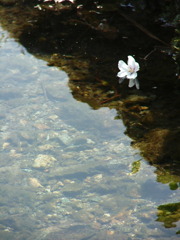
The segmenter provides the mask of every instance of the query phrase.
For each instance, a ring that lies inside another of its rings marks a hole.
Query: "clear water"
[[[180,198],[178,190],[170,190],[169,185],[156,182],[155,168],[149,165],[140,155],[138,151],[131,147],[131,139],[124,134],[125,128],[121,119],[115,120],[116,112],[107,108],[96,110],[91,109],[87,104],[76,101],[73,97],[68,87],[68,77],[66,73],[55,67],[49,67],[45,61],[36,58],[30,54],[4,31],[0,28],[0,70],[1,74],[0,81],[0,173],[0,239],[26,240],[93,239],[120,239],[127,240],[132,239],[136,240],[140,239],[153,240],[178,239],[177,233],[180,226],[174,215],[174,225],[166,228],[163,223],[158,220],[158,206],[178,202]]]

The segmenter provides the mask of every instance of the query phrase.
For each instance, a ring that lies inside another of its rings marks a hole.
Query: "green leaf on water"
[[[132,163],[132,168],[131,173],[133,174],[137,173],[140,169],[141,164],[141,160],[139,160]]]

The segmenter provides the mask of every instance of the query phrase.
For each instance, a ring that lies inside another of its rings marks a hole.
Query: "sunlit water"
[[[0,212],[0,239],[35,240],[61,239],[65,240],[108,239],[136,240],[141,239],[151,240],[178,239],[179,222],[172,228],[165,228],[162,222],[157,222],[157,209],[159,205],[179,202],[179,191],[171,191],[167,185],[156,182],[155,168],[149,165],[143,160],[138,151],[131,147],[131,140],[124,134],[125,128],[121,120],[115,120],[116,112],[107,108],[103,108],[99,110],[93,110],[86,104],[76,101],[72,96],[68,87],[68,77],[66,73],[55,67],[48,67],[46,62],[31,55],[20,45],[13,40],[1,28],[0,57],[0,136],[1,153],[0,158]]]

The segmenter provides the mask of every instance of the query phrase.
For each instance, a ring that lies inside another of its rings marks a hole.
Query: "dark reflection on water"
[[[125,239],[178,239],[179,227],[179,174],[178,141],[179,131],[177,127],[179,118],[178,107],[179,96],[175,62],[171,56],[163,52],[173,53],[171,48],[157,47],[154,53],[146,61],[142,58],[154,48],[156,40],[134,27],[136,23],[131,21],[131,15],[127,22],[124,16],[111,9],[113,16],[107,11],[94,16],[84,9],[81,13],[80,22],[71,6],[58,14],[58,8],[54,15],[52,8],[45,6],[46,11],[38,11],[23,5],[23,12],[18,5],[13,5],[0,8],[4,27],[31,52],[35,54],[36,58],[30,54],[3,31],[0,44],[1,58],[0,68],[2,73],[0,94],[1,148],[0,168],[1,174],[0,239],[64,239]],[[135,54],[142,67],[140,74],[141,90],[127,89],[127,82],[119,86],[116,76],[118,58],[126,60],[128,54]],[[156,165],[151,167],[140,155],[139,151],[131,147],[131,140],[124,134],[125,130],[134,140],[133,145],[138,147],[149,162]],[[103,23],[108,31],[97,29],[104,16],[108,19]],[[57,66],[66,71],[68,75],[64,72],[53,66]],[[164,42],[170,40],[165,34]],[[153,30],[158,33],[159,26]],[[19,25],[20,21],[25,23],[25,25]],[[17,12],[22,15],[21,21]],[[9,24],[11,18],[14,24]],[[135,41],[131,36],[136,36]]]

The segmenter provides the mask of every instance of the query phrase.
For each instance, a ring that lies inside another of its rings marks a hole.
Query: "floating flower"
[[[56,3],[60,3],[66,1],[70,1],[68,2],[74,3],[74,0],[44,0],[44,2],[48,2],[53,1]]]
[[[137,79],[137,71],[139,71],[139,65],[132,56],[128,56],[128,60],[127,65],[124,61],[120,60],[118,63],[118,67],[120,71],[118,72],[117,76],[120,78],[119,83],[122,83],[125,78],[129,79],[129,87],[133,87],[135,85],[138,90],[139,88],[139,81]]]
[[[66,1],[66,0],[54,0],[55,3],[60,3]],[[72,3],[74,3],[74,0],[67,0],[68,1]]]

